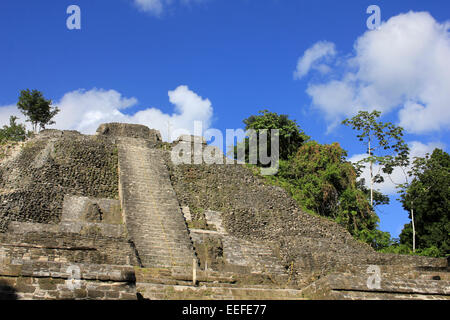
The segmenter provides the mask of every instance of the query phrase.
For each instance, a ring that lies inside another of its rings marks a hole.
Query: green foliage
[[[299,147],[310,138],[299,127],[295,120],[290,120],[287,115],[279,115],[276,113],[270,112],[267,110],[263,110],[257,115],[253,115],[243,121],[246,126],[245,129],[248,130],[252,129],[259,133],[263,130],[267,130],[268,150],[270,150],[271,133],[271,129],[279,130],[279,145],[280,159],[287,160],[291,155],[295,154]],[[240,144],[245,144],[246,160],[248,163],[249,147],[249,139],[247,138]],[[233,152],[236,157],[237,155],[237,146],[234,146]]]
[[[370,178],[371,206],[374,203],[373,198],[373,185],[385,181],[380,172],[374,173],[372,165],[379,164],[384,173],[390,174],[395,167],[401,166],[405,167],[409,165],[409,148],[403,139],[403,128],[395,125],[389,122],[384,123],[378,120],[381,115],[380,111],[374,111],[370,113],[366,111],[360,111],[357,115],[350,119],[346,119],[342,123],[347,126],[351,127],[360,133],[356,137],[367,146],[367,157],[359,161],[356,166],[359,175],[366,164],[370,164]]]
[[[406,245],[397,243],[394,243],[389,246],[381,249],[380,252],[385,253],[404,254],[413,254],[411,247],[410,247]]]
[[[430,157],[428,154],[425,158],[416,158],[411,171],[415,177],[409,186],[403,189],[401,196],[401,201],[404,209],[408,211],[414,209],[414,218],[416,233],[416,245],[420,252],[434,254],[436,248],[441,256],[450,255],[450,155],[442,150],[436,148]],[[404,228],[400,236],[400,240],[401,244],[412,246],[412,226],[410,222]]]
[[[384,173],[390,175],[396,167],[407,168],[410,164],[409,149],[403,138],[403,129],[390,123],[377,121],[381,114],[378,110],[371,113],[359,112],[357,116],[342,122],[360,132],[357,137],[366,144],[368,156],[355,166],[346,160],[347,153],[336,143],[329,145],[321,145],[314,141],[308,141],[309,137],[301,131],[295,121],[289,120],[286,115],[279,115],[263,110],[259,115],[250,117],[244,121],[247,130],[279,129],[280,139],[280,153],[279,170],[277,176],[265,176],[266,180],[287,190],[305,211],[333,220],[342,225],[356,238],[369,244],[378,251],[411,254],[410,242],[412,238],[411,224],[407,224],[400,237],[400,243],[393,242],[388,233],[377,229],[379,219],[373,209],[375,206],[389,203],[388,197],[373,189],[373,184],[383,181],[382,174],[373,172],[373,164],[379,164]],[[399,188],[404,191],[402,196],[404,209],[410,210],[413,203],[417,213],[418,250],[413,254],[435,256],[448,254],[450,245],[449,203],[450,199],[449,174],[449,155],[439,150],[429,159],[416,159],[409,175],[418,177],[410,184],[407,175],[404,183],[398,183]],[[366,187],[363,180],[357,181],[365,164],[369,164],[371,173],[370,189]],[[249,140],[240,143],[245,143],[247,157]],[[234,150],[236,156],[237,145]]]
[[[287,115],[280,115],[263,110],[257,115],[244,120],[247,130],[252,129],[258,131],[266,129],[279,129],[280,153],[279,169],[277,176],[264,176],[271,183],[282,187],[289,192],[304,210],[312,214],[328,218],[344,226],[352,235],[378,249],[384,248],[390,245],[390,237],[389,233],[378,231],[377,227],[379,220],[369,201],[370,193],[363,183],[355,181],[359,173],[351,163],[346,160],[347,153],[336,143],[329,145],[321,145],[314,141],[309,141],[310,137],[302,131],[294,120],[290,120]],[[375,205],[389,203],[389,198],[378,192],[372,191]],[[234,156],[237,156],[237,147],[245,144],[246,157],[247,163],[249,158],[249,140],[248,138],[233,148]]]
[[[360,132],[356,137],[367,146],[367,152],[370,156],[364,160],[366,162],[373,163],[386,158],[374,156],[374,152],[382,150],[391,150],[397,155],[396,160],[405,159],[404,155],[408,155],[409,148],[402,138],[404,129],[389,122],[384,123],[377,120],[381,115],[380,111],[374,111],[370,113],[366,111],[360,111],[356,116],[350,119],[347,119],[342,122],[345,125],[350,126],[355,130]]]
[[[385,247],[380,250],[379,251],[383,253],[391,253],[398,254],[423,256],[434,257],[439,258],[437,257],[442,257],[442,253],[441,252],[437,247],[433,246],[423,249],[417,249],[416,252],[413,252],[411,246],[404,244],[395,243],[387,247]]]
[[[366,243],[370,244],[373,248],[379,251],[383,251],[382,250],[390,247],[393,243],[390,235],[388,232],[384,232],[377,229],[362,229],[356,237]]]
[[[442,257],[443,255],[441,250],[435,246],[431,246],[431,247],[416,250],[416,254],[422,256],[438,257]]]
[[[336,143],[329,145],[321,145],[314,141],[309,141],[300,147],[295,155],[288,160],[280,161],[279,175],[266,178],[286,189],[292,196],[306,211],[313,212],[321,216],[329,218],[344,226],[355,237],[370,244],[375,248],[383,248],[389,244],[390,235],[377,230],[378,217],[373,211],[368,201],[367,190],[360,189],[356,180],[357,174],[351,163],[345,160],[347,153]]]
[[[373,206],[376,207],[380,205],[386,205],[390,203],[390,201],[389,196],[385,195],[377,190],[373,190]],[[357,188],[364,192],[365,195],[366,193],[367,199],[370,199],[370,189],[366,188],[365,180],[366,179],[362,178],[358,180],[357,179],[356,185],[357,183]]]
[[[3,143],[9,141],[17,142],[20,141],[24,141],[30,133],[27,133],[27,131],[25,127],[25,125],[16,123],[16,121],[18,118],[14,116],[10,116],[10,122],[9,126],[7,125],[3,126],[3,127],[0,131],[0,143]]]
[[[51,107],[52,101],[44,98],[42,93],[36,90],[31,91],[29,89],[25,90],[22,90],[17,105],[20,111],[27,117],[27,121],[31,122],[33,127],[33,131],[36,132],[38,125],[40,129],[44,129],[46,125],[54,124],[53,118],[60,110],[56,107]]]

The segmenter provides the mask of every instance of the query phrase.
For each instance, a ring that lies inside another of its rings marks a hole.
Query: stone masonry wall
[[[124,239],[84,235],[73,233],[62,233],[44,232],[41,231],[37,232],[29,232],[25,234],[0,234],[0,252],[9,257],[25,260],[57,261],[79,263],[90,263],[120,265],[137,265],[136,259],[133,247],[131,243]]]
[[[163,141],[159,132],[159,131],[152,129],[142,125],[133,124],[113,123],[101,124],[97,130],[97,135],[107,136],[112,138],[119,137],[123,137],[143,139],[153,144],[156,144]]]
[[[10,222],[7,233],[0,233],[0,253],[13,259],[20,259],[30,261],[34,260],[56,262],[88,263],[128,265],[138,265],[133,244],[128,239],[126,229],[122,219],[119,201],[115,200],[70,196],[65,196],[61,221],[58,225],[26,222]]]
[[[207,224],[214,227],[217,231],[210,230],[190,229],[191,235],[198,255],[204,258],[207,263],[210,259],[210,268],[222,271],[230,271],[248,273],[262,273],[272,275],[284,275],[287,273],[271,246],[276,244],[260,241],[249,241],[232,236],[228,234],[222,224],[221,212],[207,211],[205,213]],[[218,252],[222,261],[220,265],[215,266],[212,257],[206,257],[202,251],[212,251],[217,244],[220,244]]]
[[[75,264],[48,262],[24,261],[19,260],[9,261],[5,259],[0,260],[0,300],[69,299],[89,300],[93,299],[97,300],[108,299],[136,300],[136,291],[134,271],[132,267],[126,267],[106,265]]]
[[[61,217],[63,201],[66,194],[103,198],[118,198],[117,150],[114,144],[108,138],[100,136],[84,136],[76,132],[50,130],[46,130],[26,143],[18,155],[0,164],[0,231],[5,231],[9,221],[44,223],[58,223]]]
[[[315,277],[347,265],[370,264],[400,264],[409,263],[417,266],[426,265],[440,266],[446,263],[445,259],[437,259],[396,255],[379,254],[366,244],[357,241],[343,228],[334,222],[324,218],[313,216],[302,211],[292,197],[283,189],[266,184],[244,165],[175,164],[171,162],[169,150],[166,157],[173,186],[181,205],[189,208],[193,220],[205,220],[204,212],[210,210],[222,213],[223,226],[231,236],[252,242],[259,241],[275,242],[279,245],[281,263],[287,269],[293,262],[295,273],[301,283],[308,282],[311,276]]]

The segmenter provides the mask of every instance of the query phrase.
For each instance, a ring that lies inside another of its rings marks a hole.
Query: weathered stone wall
[[[112,199],[100,199],[67,195],[64,200],[63,209],[61,220],[63,222],[100,222],[104,224],[114,224],[119,225],[124,223],[122,215],[120,201]]]
[[[66,196],[63,206],[62,220],[58,225],[23,222],[10,222],[7,233],[0,233],[0,253],[14,259],[81,263],[116,264],[138,265],[133,245],[128,239],[126,229],[123,223],[118,200],[89,198],[85,197]],[[99,206],[92,210],[94,204]],[[96,222],[88,222],[92,220]]]
[[[159,131],[152,129],[142,125],[132,124],[114,123],[101,124],[97,130],[97,135],[107,136],[112,138],[119,137],[123,137],[144,139],[155,144],[163,141],[159,132]]]
[[[84,136],[75,132],[46,130],[26,143],[19,154],[9,161],[0,164],[0,231],[5,231],[9,221],[44,223],[58,223],[61,217],[63,201],[66,194],[102,198],[118,198],[117,148],[108,138],[100,136]]]
[[[107,199],[100,199],[92,198],[71,196],[67,195],[64,200],[62,217],[59,225],[58,232],[69,233],[78,233],[83,235],[90,234],[115,238],[127,238],[127,230],[123,219],[119,200]],[[21,229],[13,226],[18,223],[11,223],[8,230],[14,229]]]
[[[4,259],[0,264],[0,300],[11,300],[22,299],[27,300],[40,299],[69,299],[90,300],[115,299],[132,300],[136,300],[136,292],[134,270],[132,267],[127,267],[104,265],[76,264],[47,262],[25,261],[18,260],[10,261]]]
[[[395,255],[377,254],[370,246],[357,241],[343,228],[334,222],[324,218],[313,216],[302,211],[285,190],[267,184],[252,173],[250,169],[242,165],[205,165],[187,164],[175,165],[170,160],[170,151],[166,155],[173,186],[182,207],[188,207],[193,221],[206,221],[205,212],[208,210],[222,212],[223,226],[231,236],[252,242],[257,241],[265,241],[278,244],[281,263],[287,270],[294,262],[294,269],[300,285],[310,282],[316,277],[349,264],[399,264],[407,263],[418,266],[425,265],[440,266],[447,262],[443,259],[436,259]]]
[[[304,300],[300,290],[267,288],[245,287],[215,287],[203,286],[197,287],[182,285],[148,284],[138,284],[138,290],[144,298],[154,300]]]
[[[134,287],[123,282],[82,280],[79,281],[79,288],[72,290],[67,286],[66,279],[57,279],[50,277],[8,277],[0,276],[0,300],[92,300],[136,300],[136,293]]]
[[[197,254],[200,258],[202,268],[210,268],[217,271],[230,271],[242,273],[256,273],[272,275],[287,275],[287,271],[282,265],[280,259],[276,256],[274,248],[276,244],[258,240],[249,241],[232,236],[228,234],[222,224],[222,213],[208,210],[204,213],[208,227],[211,226],[218,231],[196,229],[190,228],[191,237],[192,237]]]
[[[112,264],[115,265],[137,265],[133,246],[128,240],[108,237],[103,237],[96,235],[82,235],[74,233],[58,233],[37,231],[39,232],[15,233],[6,233],[0,234],[0,250],[5,256],[25,260],[58,261],[81,263]]]
[[[303,291],[304,296],[310,299],[336,299],[340,300],[344,299],[353,300],[405,300],[410,299],[419,300],[450,300],[450,281],[435,278],[429,279],[411,278],[406,274],[399,276],[392,273],[392,269],[379,275],[379,283],[375,286],[369,278],[373,274],[355,273],[357,274],[345,273],[332,273],[308,286]]]
[[[322,237],[350,243],[355,243],[352,237],[342,228],[335,223],[323,218],[312,216],[302,212],[294,200],[282,189],[277,187],[266,185],[254,175],[249,169],[242,165],[176,165],[170,164],[173,185],[182,206],[190,206],[191,214],[199,209],[218,211],[223,213],[224,226],[230,234],[247,238],[257,237],[268,239],[278,238],[279,233],[290,233],[295,228],[295,235],[300,233],[304,236]],[[363,250],[365,246],[355,245]],[[168,153],[167,158],[169,163],[170,156]],[[365,250],[372,251],[367,246]]]

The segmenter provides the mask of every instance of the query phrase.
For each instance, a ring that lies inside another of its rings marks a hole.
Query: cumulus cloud
[[[204,1],[206,0],[134,0],[134,5],[142,11],[147,12],[154,15],[159,16],[162,14],[166,7],[167,7],[174,4],[179,3],[183,5],[189,5],[193,3],[199,3]]]
[[[127,116],[120,111],[137,104],[136,98],[125,98],[118,92],[114,90],[94,89],[87,91],[82,89],[66,93],[61,99],[55,103],[61,111],[55,117],[56,124],[53,126],[54,128],[76,130],[81,132],[90,134],[94,133],[99,123],[111,122],[115,121],[120,122],[125,122]]]
[[[182,133],[182,129],[194,135],[194,125],[196,121],[201,122],[203,130],[207,130],[210,126],[212,121],[213,111],[212,104],[209,99],[204,99],[191,90],[186,86],[179,86],[178,88],[168,93],[170,102],[175,106],[175,112],[170,115],[162,113],[159,109],[151,108],[137,112],[128,122],[136,123],[146,125],[153,124],[150,127],[160,130],[162,135],[165,140],[171,140],[175,139],[180,135],[176,132]]]
[[[62,110],[54,119],[57,123],[49,128],[76,130],[86,134],[93,134],[101,123],[116,122],[141,124],[160,131],[165,141],[177,138],[174,134],[181,129],[194,134],[194,121],[201,122],[203,129],[207,130],[211,124],[213,113],[212,105],[209,99],[204,99],[191,90],[186,86],[179,86],[174,90],[168,92],[169,100],[174,106],[175,111],[171,114],[167,114],[156,108],[147,108],[130,115],[124,112],[128,108],[138,105],[137,98],[126,98],[120,93],[114,90],[92,89],[88,91],[84,90],[78,90],[66,93],[60,100],[54,103]],[[21,115],[21,121],[25,121],[15,105],[0,107],[0,123],[8,124],[10,115]]]
[[[327,41],[323,41],[315,43],[311,48],[306,50],[302,57],[299,58],[296,71],[294,73],[294,79],[300,79],[307,75],[312,68],[316,69],[322,73],[327,73],[331,69],[325,64],[319,64],[319,62],[327,58],[332,57],[336,55],[335,44]]]
[[[9,122],[10,116],[15,116],[19,119],[18,122],[21,123],[25,123],[25,118],[23,114],[19,111],[16,105],[6,105],[8,106],[4,106],[0,107],[0,124],[1,128],[4,125],[9,125]]]
[[[375,184],[375,189],[377,189],[383,193],[388,195],[392,195],[397,193],[396,183],[397,184],[405,183],[405,174],[401,168],[396,168],[390,176],[382,173],[380,166],[374,165],[373,169],[375,174],[379,173],[384,177],[384,182],[379,184]],[[427,153],[431,154],[435,148],[444,149],[446,148],[442,143],[436,142],[425,144],[418,141],[413,141],[408,144],[410,148],[410,155],[411,163],[415,157],[424,157]],[[370,174],[369,167],[368,165],[363,171],[361,178],[364,178],[367,187],[370,187]],[[367,154],[357,154],[348,159],[349,161],[355,163],[367,157]],[[410,170],[408,168],[406,171]]]
[[[339,58],[340,64],[329,64],[334,79],[316,83],[310,82],[306,91],[311,96],[313,105],[325,113],[327,119],[332,122],[353,115],[359,110],[379,110],[383,112],[398,110],[399,124],[412,133],[422,133],[450,128],[450,22],[438,23],[428,12],[410,12],[393,17],[381,24],[379,30],[366,32],[355,42],[353,55]],[[304,61],[296,70],[297,77],[305,75],[313,69],[314,57],[323,57],[333,53],[332,46],[328,43],[328,50],[319,50],[323,45],[322,41],[306,51],[300,62]],[[316,55],[310,53],[318,51]]]

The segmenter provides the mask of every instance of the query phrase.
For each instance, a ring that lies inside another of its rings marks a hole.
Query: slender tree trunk
[[[413,234],[413,251],[414,253],[416,249],[415,238],[415,230],[414,215],[413,204],[412,202],[411,209],[412,226]]]
[[[373,209],[373,163],[371,160],[370,165],[370,203]],[[371,155],[371,143],[370,138],[368,144],[369,154],[369,158]]]

